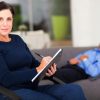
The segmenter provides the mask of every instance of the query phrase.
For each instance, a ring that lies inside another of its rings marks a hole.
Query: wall
[[[71,15],[72,19],[71,17],[72,21],[72,38],[73,46],[97,46],[100,42],[100,0],[71,0],[70,5],[71,3]]]

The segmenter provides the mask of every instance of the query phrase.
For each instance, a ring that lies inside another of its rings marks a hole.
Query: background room
[[[99,10],[100,8],[100,1],[98,0],[94,1],[94,0],[52,0],[2,0],[11,3],[15,6],[15,9],[17,13],[14,21],[15,21],[16,24],[14,24],[13,30],[12,34],[17,34],[21,36],[26,42],[30,48],[31,49],[38,49],[56,47],[60,47],[64,46],[75,47],[95,46],[97,46],[100,42],[99,36],[100,30],[99,31],[100,14]]]

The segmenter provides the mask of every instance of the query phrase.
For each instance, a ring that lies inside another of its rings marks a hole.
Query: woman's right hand
[[[46,57],[44,57],[41,61],[40,65],[37,67],[36,68],[37,72],[40,72],[49,62],[52,58],[53,57],[48,56]]]
[[[79,62],[79,60],[75,58],[73,58],[69,60],[69,63],[73,65],[74,64],[78,64]]]

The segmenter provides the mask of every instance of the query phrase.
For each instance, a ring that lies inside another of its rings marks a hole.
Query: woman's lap
[[[86,100],[86,99],[82,90],[80,86],[75,84],[72,84],[58,85],[57,84],[55,85],[49,86],[51,85],[46,86],[42,87],[44,86],[40,87],[39,87],[38,91],[43,92],[41,93],[46,93],[55,97],[56,97],[57,100]]]
[[[36,91],[35,91],[28,89],[20,89],[18,90],[13,91],[19,96],[20,96],[22,100],[48,100],[46,99],[51,100],[57,100],[49,95]]]
[[[86,100],[83,92],[80,86],[75,84],[71,84],[59,85],[56,84],[56,85],[39,86],[38,89],[34,90],[28,89],[24,89],[26,88],[22,89],[14,90],[15,93],[23,99],[21,100],[43,100],[41,99],[46,100]]]

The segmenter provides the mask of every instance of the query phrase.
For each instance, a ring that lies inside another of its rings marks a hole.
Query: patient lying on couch
[[[100,45],[99,47],[88,50],[84,52],[82,52],[75,57],[70,59],[69,62],[68,60],[66,65],[65,65],[56,72],[55,76],[62,80],[63,81],[67,83],[70,83],[78,80],[90,78],[88,77],[97,77],[100,73]]]

